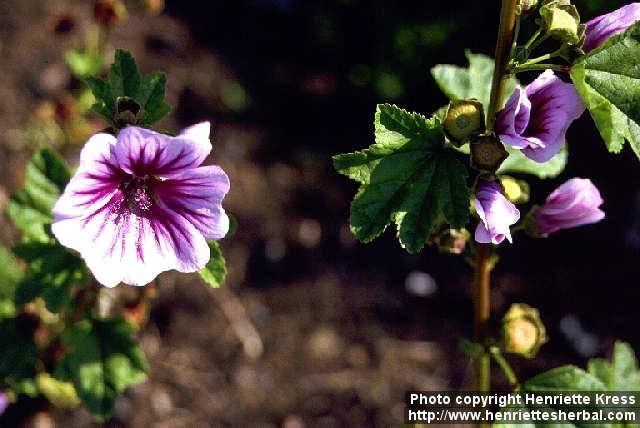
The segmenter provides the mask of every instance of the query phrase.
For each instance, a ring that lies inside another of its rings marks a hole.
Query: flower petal
[[[229,190],[229,178],[219,166],[206,166],[187,171],[178,176],[155,184],[153,189],[164,207],[180,216],[193,225],[203,234],[206,239],[219,239],[224,237],[228,231],[229,225],[229,219],[221,205],[223,199]]]
[[[145,215],[135,214],[129,210],[124,195],[118,191],[109,203],[95,213],[82,218],[65,219],[56,223],[52,227],[55,235],[62,244],[79,251],[94,275],[99,282],[108,287],[113,287],[122,281],[127,284],[140,286],[149,283],[161,272],[172,269],[184,272],[194,272],[204,267],[210,258],[209,249],[203,236],[195,227],[183,218],[161,207],[153,206]]]
[[[636,22],[640,20],[640,3],[633,3],[624,6],[608,14],[602,15],[586,23],[585,38],[583,49],[586,53],[598,47],[609,38],[624,31]]]
[[[546,162],[559,152],[566,142],[565,138],[566,132],[572,122],[583,114],[586,107],[573,85],[562,81],[551,70],[547,70],[532,82],[526,89],[527,96],[531,102],[532,112],[527,129],[523,134],[531,143],[528,149],[522,150],[525,155],[538,162]]]
[[[520,88],[516,89],[507,102],[504,109],[497,115],[495,127],[497,133],[502,141],[512,147],[521,149],[528,146],[529,142],[520,135],[526,128],[529,122],[531,111],[531,103],[527,97],[525,91]]]
[[[53,214],[56,221],[66,218],[78,217],[96,211],[109,201],[117,190],[122,178],[122,172],[117,166],[117,162],[115,158],[114,149],[116,142],[116,138],[109,134],[99,132],[88,140],[81,152],[80,159],[80,165],[76,173],[67,185],[62,195],[56,203],[53,209]]]
[[[125,172],[141,177],[153,175],[157,176],[168,177],[199,166],[206,157],[211,149],[211,143],[203,138],[205,128],[208,124],[201,124],[187,129],[187,134],[172,137],[139,127],[130,126],[120,131],[115,148],[115,153],[119,165]]]

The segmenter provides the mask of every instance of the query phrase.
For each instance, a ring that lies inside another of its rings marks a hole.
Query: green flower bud
[[[505,351],[509,353],[519,354],[527,358],[531,358],[535,356],[542,345],[547,342],[546,330],[540,318],[538,310],[525,304],[513,304],[503,318],[502,323],[502,333]]]
[[[484,113],[482,104],[475,100],[455,100],[450,102],[446,112],[443,125],[446,134],[453,142],[462,144],[470,137],[478,135],[484,131]]]
[[[118,97],[116,101],[115,114],[116,125],[120,128],[133,124],[138,124],[140,121],[144,113],[139,104],[133,99],[129,97]]]
[[[571,45],[579,45],[584,37],[585,26],[580,24],[580,16],[575,6],[564,0],[557,0],[548,2],[540,8],[540,14],[543,19],[543,25],[549,35],[553,38],[561,42]]]
[[[502,185],[504,189],[504,193],[507,199],[513,203],[518,204],[523,204],[528,202],[530,194],[528,182],[522,180],[518,180],[512,177],[508,176],[501,176],[500,179]]]
[[[470,145],[471,159],[471,163],[472,167],[482,172],[486,172],[493,173],[498,169],[504,160],[508,157],[508,153],[498,138],[494,135],[484,135],[478,137],[471,141]]]

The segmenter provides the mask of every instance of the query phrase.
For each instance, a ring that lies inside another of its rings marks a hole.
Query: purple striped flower
[[[79,168],[53,209],[54,219],[52,230],[57,239],[64,245],[80,252],[97,280],[105,286],[112,287],[121,282],[132,285],[145,285],[163,271],[174,269],[183,272],[194,272],[204,267],[211,255],[206,240],[223,238],[228,231],[229,220],[221,204],[230,186],[228,177],[219,166],[200,166],[213,148],[209,139],[210,125],[205,122],[187,128],[175,138],[131,125],[120,131],[117,137],[104,133],[96,134],[89,139],[81,152]]]
[[[581,116],[585,109],[585,105],[572,84],[564,82],[550,70],[546,70],[525,89],[517,88],[507,102],[504,109],[497,114],[495,128],[496,133],[503,142],[514,148],[520,149],[529,158],[541,163],[548,161],[564,146],[566,132],[573,121]]]
[[[586,23],[585,38],[583,49],[586,53],[598,47],[609,38],[624,31],[636,22],[640,20],[640,3],[631,3],[616,10],[608,14],[602,15]]]
[[[571,228],[582,225],[595,223],[603,219],[606,215],[598,207],[604,202],[597,188],[589,179],[573,178],[562,184],[548,196],[544,204],[533,213],[533,217],[538,227],[538,232],[543,235],[552,233],[562,229]]]
[[[505,238],[510,242],[512,242],[510,230],[510,226],[518,221],[520,217],[520,211],[504,196],[502,185],[497,181],[491,181],[479,178],[476,188],[474,203],[475,209],[481,219],[475,231],[475,240],[480,243],[489,243],[500,244]]]

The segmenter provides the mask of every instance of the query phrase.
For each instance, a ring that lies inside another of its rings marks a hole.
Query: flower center
[[[142,177],[132,176],[127,180],[123,181],[120,187],[123,193],[129,210],[135,214],[143,214],[149,211],[155,201],[155,196],[152,190],[151,185],[154,178],[147,176]]]

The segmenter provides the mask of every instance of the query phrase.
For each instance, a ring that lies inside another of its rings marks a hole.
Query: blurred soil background
[[[492,55],[499,3],[474,1],[254,0],[220,1],[168,0],[160,15],[147,14],[136,1],[127,2],[128,19],[115,27],[110,37],[109,59],[116,47],[132,51],[144,73],[160,69],[168,74],[168,99],[174,110],[159,126],[172,131],[204,119],[212,121],[214,149],[208,162],[219,163],[231,177],[232,189],[224,205],[239,221],[236,235],[222,243],[230,271],[224,290],[209,290],[195,275],[161,274],[150,321],[139,335],[152,368],[149,381],[129,390],[117,405],[112,427],[383,427],[397,425],[402,419],[405,390],[471,389],[471,365],[457,347],[459,338],[472,335],[471,275],[464,261],[429,249],[411,257],[401,250],[391,230],[370,245],[358,244],[347,230],[348,208],[357,186],[332,170],[330,155],[363,148],[373,142],[373,115],[376,103],[391,102],[426,114],[447,103],[430,76],[429,68],[438,63],[464,64],[464,49]],[[557,184],[573,176],[590,177],[602,191],[607,219],[598,225],[562,232],[544,241],[516,236],[514,245],[503,244],[502,259],[493,276],[493,316],[498,321],[511,303],[523,301],[539,308],[551,338],[534,361],[510,358],[522,378],[563,363],[583,365],[590,356],[606,355],[617,337],[640,346],[637,279],[640,275],[640,167],[629,149],[619,156],[608,155],[587,114],[569,131],[570,163],[560,178],[547,182],[532,181],[532,201],[541,201]],[[82,84],[71,78],[62,58],[65,51],[76,46],[91,18],[90,0],[1,0],[0,9],[0,210],[5,211],[8,195],[22,184],[24,164],[43,135],[25,138],[25,128],[38,121],[45,102],[59,115],[67,93]],[[86,427],[92,424],[85,410],[38,413],[28,426]],[[619,1],[576,0],[586,19],[623,4]],[[0,222],[0,243],[8,245],[19,237],[3,213]],[[80,146],[66,146],[63,154],[75,164]],[[503,376],[495,371],[496,384],[507,387]]]

